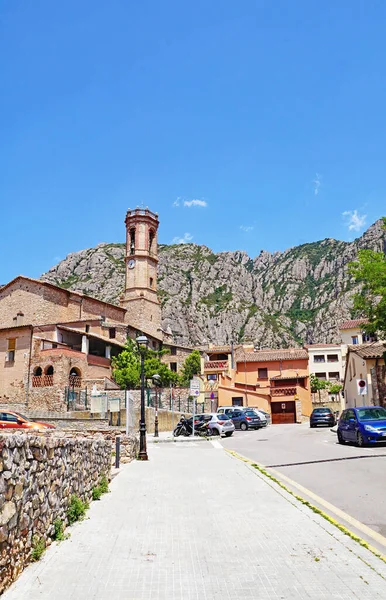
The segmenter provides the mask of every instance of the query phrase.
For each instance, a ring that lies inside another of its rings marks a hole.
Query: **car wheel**
[[[359,447],[363,447],[365,444],[365,440],[361,432],[359,430],[357,433],[357,446]]]
[[[314,428],[316,426],[314,424],[310,424],[310,428]]]
[[[231,437],[233,433],[234,432],[228,432],[224,435],[227,437]]]
[[[338,442],[339,444],[343,444],[345,443],[341,432],[339,430],[337,433]]]
[[[240,430],[245,431],[248,429],[248,425],[245,423],[241,423],[240,426]]]
[[[213,428],[211,428],[212,434],[214,436],[219,435],[219,431],[217,429]]]

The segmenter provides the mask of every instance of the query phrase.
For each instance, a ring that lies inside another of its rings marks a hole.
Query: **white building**
[[[326,380],[336,382],[342,382],[344,372],[342,356],[342,348],[340,344],[315,344],[305,346],[309,355],[309,373],[313,374],[322,380]]]

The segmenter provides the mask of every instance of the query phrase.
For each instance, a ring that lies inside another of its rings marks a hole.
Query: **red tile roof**
[[[368,320],[364,318],[359,319],[349,320],[348,320],[344,322],[339,326],[340,330],[344,330],[359,327],[360,325],[367,324]]]
[[[304,346],[304,348],[308,349],[309,348],[333,348],[340,347],[340,344],[324,344],[320,343],[322,344],[309,344]]]
[[[236,363],[249,362],[273,362],[283,360],[289,360],[304,359],[308,360],[308,352],[302,348],[291,348],[289,349],[275,349],[251,351],[244,352],[243,349],[238,349],[236,353]]]
[[[380,342],[372,342],[358,345],[348,345],[349,352],[354,352],[362,358],[366,359],[381,358],[386,351],[386,346]]]

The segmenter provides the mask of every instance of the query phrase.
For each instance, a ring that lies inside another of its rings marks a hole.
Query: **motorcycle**
[[[173,433],[175,437],[182,435],[187,437],[193,434],[193,427],[192,418],[186,419],[183,415],[175,428]],[[194,430],[195,434],[206,437],[212,435],[212,431],[210,427],[208,422],[203,422],[199,421],[195,423]]]

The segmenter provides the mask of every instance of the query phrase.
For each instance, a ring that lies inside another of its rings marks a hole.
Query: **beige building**
[[[17,277],[0,289],[0,402],[9,404],[58,410],[66,409],[68,402],[76,397],[77,390],[114,387],[111,377],[111,359],[122,350],[128,337],[134,338],[141,333],[149,337],[150,349],[159,350],[164,342],[172,349],[168,362],[179,370],[183,359],[190,350],[173,346],[171,336],[161,328],[161,310],[157,295],[157,280],[158,248],[157,244],[158,216],[147,209],[137,209],[126,212],[126,269],[125,288],[119,306],[59,287],[50,283],[21,276]]]
[[[379,398],[378,387],[374,379],[379,371],[379,368],[385,365],[383,356],[386,349],[382,343],[378,342],[368,342],[363,344],[348,345],[344,381],[344,396],[346,408],[365,405],[384,404],[385,398]],[[364,396],[360,395],[358,389],[358,380],[362,379],[366,381],[367,385],[367,394]]]
[[[342,350],[341,345],[335,344],[314,344],[305,346],[305,348],[308,352],[309,359],[308,363],[309,369],[309,373],[314,375],[320,379],[335,382],[341,382],[343,379],[343,373]]]

